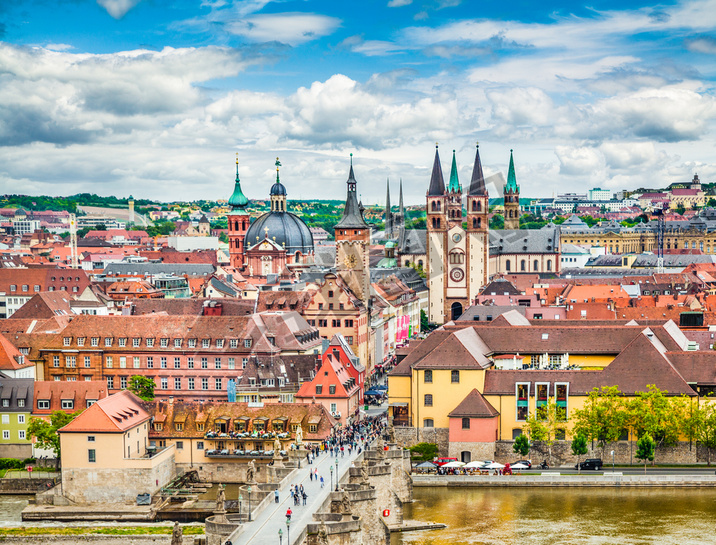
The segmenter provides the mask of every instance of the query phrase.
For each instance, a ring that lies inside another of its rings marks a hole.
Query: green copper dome
[[[243,193],[241,188],[238,170],[238,157],[236,163],[236,172],[235,187],[233,192],[228,202],[229,206],[231,206],[232,210],[243,210],[248,206],[249,202],[247,198]]]

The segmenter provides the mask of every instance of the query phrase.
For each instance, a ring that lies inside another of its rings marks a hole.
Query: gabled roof
[[[448,417],[461,417],[484,418],[493,418],[500,414],[483,396],[477,389],[473,389],[463,400],[459,405],[448,414]]]
[[[465,328],[454,332],[416,363],[414,368],[421,369],[451,368],[456,369],[486,369],[492,364],[485,354],[490,352],[489,348],[473,328]]]
[[[150,415],[143,407],[139,398],[127,389],[108,397],[101,399],[87,409],[71,422],[57,432],[62,433],[122,433],[135,427],[150,419]]]
[[[427,195],[430,196],[439,196],[445,194],[445,185],[443,177],[437,145],[436,146],[435,156],[431,176],[431,178]]]

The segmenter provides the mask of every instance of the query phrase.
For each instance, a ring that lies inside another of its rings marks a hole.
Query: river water
[[[539,488],[512,489],[486,488],[448,489],[415,487],[414,492],[415,503],[405,505],[404,518],[448,524],[447,529],[391,534],[391,545],[458,545],[462,544],[495,545],[557,545],[638,544],[689,545],[716,544],[716,490],[693,489]]]

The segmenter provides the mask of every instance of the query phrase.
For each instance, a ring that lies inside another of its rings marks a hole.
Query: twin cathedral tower
[[[482,287],[488,283],[489,263],[489,200],[478,147],[475,156],[471,179],[466,196],[459,181],[454,150],[449,182],[445,184],[437,145],[426,200],[426,267],[429,301],[428,317],[431,322],[442,323],[456,319],[474,301]],[[232,266],[243,271],[247,268],[249,245],[276,243],[275,253],[287,255],[272,257],[284,265],[309,265],[313,256],[313,242],[302,220],[286,210],[286,192],[278,177],[271,191],[271,211],[251,223],[246,208],[249,200],[241,192],[237,169],[235,191],[228,203],[232,210],[229,214],[229,238]],[[363,217],[364,207],[359,203],[351,153],[351,162],[347,183],[347,196],[342,218],[335,226],[336,268],[355,294],[367,303],[370,293],[369,249],[371,229]],[[507,183],[504,188],[505,229],[519,229],[519,187],[516,182],[513,158],[511,152]],[[281,229],[278,237],[269,237],[277,228],[268,229],[274,221]],[[401,184],[399,222],[404,225]],[[391,214],[386,212],[386,232],[393,218]],[[260,222],[266,234],[262,237],[256,229]]]

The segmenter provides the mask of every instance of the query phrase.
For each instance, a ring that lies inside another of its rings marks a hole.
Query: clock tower
[[[369,262],[370,228],[363,218],[362,210],[357,198],[357,184],[354,174],[351,153],[351,161],[347,185],[347,196],[343,216],[334,228],[336,244],[336,267],[350,287],[363,302],[367,308],[370,295],[370,277]]]

